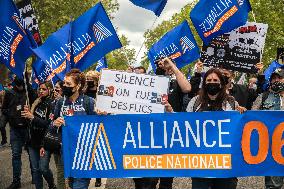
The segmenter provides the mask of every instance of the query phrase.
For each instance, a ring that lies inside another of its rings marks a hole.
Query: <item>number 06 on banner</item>
[[[270,143],[269,133],[266,125],[263,123],[259,121],[251,121],[246,124],[243,131],[242,140],[242,149],[244,160],[249,164],[259,164],[266,160],[269,151]],[[282,137],[284,130],[284,123],[282,122],[275,128],[272,137],[271,151],[273,159],[279,164],[280,164],[284,165],[284,157],[282,154],[282,149],[284,145],[284,140]],[[252,155],[251,150],[251,137],[252,133],[254,130],[258,133],[259,139],[259,147],[258,151],[256,155]]]

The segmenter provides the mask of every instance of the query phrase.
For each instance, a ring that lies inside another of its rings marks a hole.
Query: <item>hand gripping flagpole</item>
[[[26,100],[27,98],[26,104],[29,108],[30,110],[30,107],[29,96],[27,83],[28,83],[26,75],[27,73],[27,67],[25,64],[25,70],[23,74],[24,78],[24,84],[26,95]]]

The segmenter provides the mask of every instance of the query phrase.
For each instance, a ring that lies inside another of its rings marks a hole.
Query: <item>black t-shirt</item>
[[[171,79],[169,89],[168,101],[171,105],[175,113],[176,112],[180,112],[182,111],[183,103],[183,93],[176,79]]]
[[[96,99],[96,92],[97,94],[96,90],[88,90],[85,92],[85,96],[86,95],[95,99]]]

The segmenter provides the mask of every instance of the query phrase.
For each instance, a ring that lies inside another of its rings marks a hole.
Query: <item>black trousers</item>
[[[159,188],[160,189],[172,189],[173,177],[165,177],[165,178],[135,178],[133,179],[135,183],[135,189],[156,189],[156,186],[159,180],[160,179]]]
[[[192,189],[210,189],[208,188],[215,189],[236,189],[237,185],[238,179],[234,177],[235,178],[192,178]]]
[[[135,189],[156,189],[156,184],[157,186],[158,180],[160,178],[135,178],[133,179],[135,184]]]
[[[3,144],[7,143],[7,140],[6,127],[8,121],[6,117],[5,115],[4,117],[4,115],[0,113],[0,129],[2,140],[1,139],[1,144]]]

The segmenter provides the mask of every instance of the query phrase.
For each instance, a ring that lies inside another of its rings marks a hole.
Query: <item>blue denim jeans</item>
[[[11,126],[10,135],[10,139],[12,154],[12,158],[13,176],[13,182],[19,182],[21,181],[22,163],[21,159],[22,151],[23,147],[24,147],[28,137],[28,130],[24,128],[12,128]]]
[[[49,167],[50,157],[51,157],[51,153],[47,151],[45,151],[45,155],[42,157],[40,157],[39,149],[38,148],[34,148],[29,146],[28,148],[29,152],[32,169],[32,172],[36,189],[42,189],[43,187],[43,177],[44,177],[48,184],[48,185],[50,188],[54,186],[54,181],[53,174]]]
[[[64,171],[62,156],[61,154],[53,154],[56,167],[57,171],[57,188],[60,189],[64,189],[65,187]]]
[[[72,185],[71,184],[72,188],[73,189],[88,189],[90,181],[90,178],[73,178]]]

